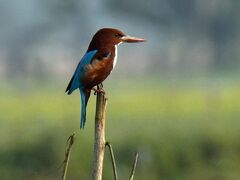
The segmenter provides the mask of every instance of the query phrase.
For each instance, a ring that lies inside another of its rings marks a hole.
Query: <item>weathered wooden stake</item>
[[[105,93],[99,92],[97,94],[96,105],[95,124],[95,130],[94,149],[94,156],[93,165],[92,180],[102,180],[102,174],[104,157],[105,149],[105,121],[106,115],[107,99],[104,94]]]

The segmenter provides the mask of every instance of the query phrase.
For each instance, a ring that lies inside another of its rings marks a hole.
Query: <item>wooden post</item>
[[[93,165],[92,180],[102,180],[102,174],[104,157],[105,149],[105,122],[106,114],[107,100],[105,97],[104,93],[100,92],[97,93],[96,105],[95,124],[95,130],[94,149],[94,156]]]

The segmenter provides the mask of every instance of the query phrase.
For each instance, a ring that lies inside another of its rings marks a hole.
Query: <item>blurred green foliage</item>
[[[127,179],[130,173],[135,150],[140,153],[140,158],[136,173],[136,179],[140,180],[179,179],[199,180],[204,179],[240,179],[240,120],[240,86],[233,80],[224,80],[220,78],[204,79],[193,81],[186,79],[167,81],[144,79],[139,78],[138,80],[110,81],[105,86],[109,100],[107,113],[106,138],[113,143],[120,179]],[[1,112],[0,131],[0,179],[8,180],[17,179],[61,179],[61,170],[60,166],[64,158],[67,137],[75,131],[76,139],[71,156],[68,174],[69,179],[90,179],[92,163],[93,129],[95,101],[93,94],[89,102],[86,126],[84,130],[79,131],[79,95],[76,91],[72,96],[65,96],[63,84],[50,87],[40,85],[22,91],[5,84],[1,92],[1,99],[0,108]],[[104,167],[104,180],[113,179],[109,155],[107,152]]]

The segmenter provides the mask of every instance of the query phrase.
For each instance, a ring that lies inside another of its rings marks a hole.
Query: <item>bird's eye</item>
[[[119,33],[114,36],[118,38],[119,38],[119,39],[123,37],[124,35]]]

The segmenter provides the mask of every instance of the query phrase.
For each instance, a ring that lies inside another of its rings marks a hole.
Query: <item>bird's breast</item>
[[[117,58],[116,56],[117,54],[117,50],[115,47],[113,52],[112,50],[109,54],[106,55],[106,51],[104,54],[107,56],[104,56],[104,57],[98,54],[96,57],[96,58],[93,59],[91,64],[86,65],[85,70],[85,74],[82,80],[84,83],[86,87],[87,85],[90,89],[91,88],[102,82],[106,79],[113,69],[115,67]]]

